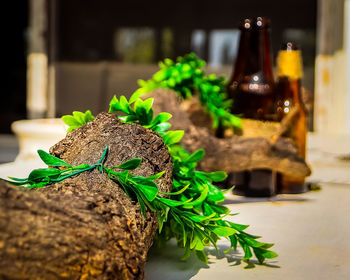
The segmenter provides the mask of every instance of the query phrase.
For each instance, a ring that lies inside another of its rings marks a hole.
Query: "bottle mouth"
[[[281,48],[281,50],[290,51],[294,51],[299,50],[299,49],[296,43],[292,42],[286,42],[288,43],[284,43]]]
[[[240,24],[240,29],[243,30],[247,30],[251,29],[252,25],[252,19],[248,18],[244,19],[243,19]]]
[[[254,21],[254,25],[255,25],[259,28],[263,28],[270,27],[270,19],[266,17],[257,17]]]

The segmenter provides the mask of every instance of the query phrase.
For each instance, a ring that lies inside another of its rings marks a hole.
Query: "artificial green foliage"
[[[229,208],[219,204],[224,201],[225,197],[223,192],[212,183],[223,181],[227,176],[225,172],[220,171],[208,173],[196,170],[196,165],[204,157],[204,150],[198,150],[191,154],[178,144],[183,136],[183,131],[166,131],[169,127],[168,119],[172,116],[169,114],[163,119],[158,118],[161,113],[154,118],[149,117],[154,114],[149,105],[151,101],[138,102],[137,97],[139,93],[135,93],[128,102],[122,95],[119,100],[114,96],[111,102],[109,112],[122,113],[119,117],[124,122],[134,122],[157,131],[162,137],[173,159],[173,188],[172,199],[165,202],[160,199],[164,204],[159,204],[161,211],[157,212],[159,223],[159,234],[157,238],[159,244],[163,244],[174,236],[178,240],[178,245],[185,248],[183,259],[188,258],[193,250],[202,262],[207,260],[204,250],[204,246],[212,245],[216,246],[216,241],[223,237],[229,238],[232,248],[236,249],[238,242],[245,252],[244,259],[250,259],[253,251],[257,258],[261,263],[267,258],[277,257],[276,253],[267,249],[271,244],[255,241],[260,237],[250,235],[244,232],[247,226],[226,221],[222,218],[230,214]],[[137,110],[145,112],[146,118],[138,114]],[[142,105],[145,109],[137,108]],[[164,207],[165,203],[170,209]]]
[[[84,113],[78,111],[74,111],[72,115],[66,115],[62,117],[62,119],[67,126],[69,127],[67,132],[69,132],[81,126],[94,119],[94,117],[89,109]]]
[[[241,120],[230,113],[230,108],[232,104],[232,100],[228,99],[226,91],[226,87],[227,83],[223,77],[216,77],[215,73],[206,77],[204,70],[205,62],[197,57],[193,52],[182,57],[177,58],[176,62],[170,59],[166,59],[162,62],[159,62],[160,70],[153,75],[152,79],[147,81],[139,80],[140,89],[138,89],[136,93],[140,95],[151,91],[157,88],[167,88],[176,91],[182,98],[186,99],[190,98],[194,94],[198,93],[200,102],[206,111],[212,118],[213,122],[212,124],[213,128],[224,127],[233,128],[231,127],[241,128]]]
[[[38,154],[44,163],[52,167],[36,169],[31,172],[28,177],[23,179],[11,177],[8,178],[12,181],[7,181],[15,185],[16,185],[28,188],[39,188],[55,183],[63,181],[65,179],[78,174],[84,172],[97,168],[97,169],[101,170],[102,162],[106,155],[108,149],[106,149],[103,154],[100,160],[96,164],[92,165],[84,164],[77,166],[72,166],[71,164],[67,163],[62,160],[51,155],[42,150],[38,150]],[[53,167],[61,167],[60,169]]]
[[[248,226],[234,223],[223,219],[228,215],[232,215],[227,207],[220,204],[225,198],[224,193],[212,183],[223,181],[226,177],[226,173],[220,171],[208,173],[196,170],[197,163],[204,157],[204,150],[198,150],[191,154],[178,144],[183,136],[183,131],[167,131],[171,124],[167,121],[172,117],[167,113],[161,113],[154,118],[152,108],[153,98],[142,101],[139,97],[140,92],[135,92],[128,101],[123,95],[118,99],[115,95],[110,103],[109,112],[117,114],[120,120],[125,123],[136,123],[159,133],[168,147],[169,152],[173,160],[173,182],[172,193],[161,193],[153,181],[161,177],[162,173],[156,174],[147,178],[136,176],[129,177],[128,170],[136,168],[140,163],[140,159],[134,159],[117,167],[126,171],[116,174],[115,168],[106,169],[99,161],[93,168],[100,168],[107,172],[110,178],[118,182],[127,194],[139,202],[141,210],[144,214],[147,208],[157,213],[159,225],[159,232],[156,238],[160,246],[172,238],[176,238],[179,246],[184,248],[183,260],[187,259],[193,251],[201,261],[207,262],[207,256],[203,248],[211,244],[216,248],[217,241],[221,238],[227,238],[231,245],[230,249],[236,249],[239,244],[244,250],[244,260],[249,260],[254,254],[261,264],[265,259],[274,258],[278,255],[269,249],[273,244],[256,241],[261,237],[251,235],[245,232]],[[74,167],[67,166],[67,170]],[[170,199],[163,196],[169,195]]]

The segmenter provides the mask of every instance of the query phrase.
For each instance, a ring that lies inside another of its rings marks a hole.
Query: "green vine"
[[[140,88],[136,91],[138,95],[146,93],[158,88],[167,88],[176,91],[182,98],[187,99],[193,96],[192,94],[198,94],[201,105],[204,107],[206,113],[210,115],[212,119],[212,125],[215,130],[219,127],[236,128],[241,128],[241,119],[235,116],[230,113],[230,108],[233,101],[227,98],[226,87],[226,80],[222,77],[216,77],[215,73],[206,77],[204,70],[205,62],[197,57],[193,52],[182,57],[178,57],[176,62],[170,59],[166,59],[162,62],[159,62],[160,70],[153,75],[152,79],[147,81],[141,80],[138,81]]]
[[[125,175],[116,175],[114,169],[110,171],[100,166],[98,162],[93,168],[102,168],[111,178],[119,183],[131,198],[133,193],[139,202],[142,212],[147,208],[157,213],[159,225],[159,233],[156,238],[159,245],[164,245],[169,239],[176,237],[179,246],[186,249],[182,259],[187,259],[193,251],[201,261],[207,262],[207,257],[203,248],[212,244],[217,250],[216,243],[222,236],[230,241],[231,246],[228,251],[232,249],[236,250],[238,244],[244,249],[244,260],[249,260],[254,254],[261,264],[266,259],[277,257],[277,254],[269,249],[273,244],[256,241],[261,237],[250,235],[244,231],[249,226],[234,223],[224,219],[226,215],[231,215],[228,208],[220,204],[225,198],[224,193],[212,183],[219,182],[226,178],[226,173],[220,171],[208,173],[196,170],[196,165],[204,157],[204,150],[198,150],[191,154],[178,144],[183,135],[183,131],[169,131],[170,124],[168,120],[172,117],[169,113],[161,113],[154,117],[152,107],[153,99],[142,100],[138,98],[140,92],[135,92],[128,101],[123,95],[118,99],[115,95],[110,103],[109,113],[117,114],[122,123],[136,123],[159,133],[167,146],[173,160],[173,192],[166,195],[171,195],[171,199],[164,198],[153,181],[161,176],[161,173],[147,178],[139,177],[135,180],[123,173]],[[62,119],[72,121],[73,116],[66,116]],[[145,185],[148,190],[148,194],[142,191]],[[81,115],[79,119],[84,119]]]

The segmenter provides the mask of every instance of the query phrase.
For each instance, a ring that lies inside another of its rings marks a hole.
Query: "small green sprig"
[[[67,132],[69,132],[73,130],[94,119],[94,117],[89,109],[85,113],[77,111],[74,111],[72,115],[67,115],[62,117],[62,119],[69,127]]]
[[[211,244],[216,248],[217,241],[223,237],[228,239],[231,245],[229,249],[236,249],[238,244],[244,249],[244,260],[249,260],[254,254],[261,264],[267,258],[275,258],[278,254],[268,249],[274,244],[264,243],[256,240],[261,237],[248,234],[244,230],[249,226],[234,223],[223,219],[231,213],[228,208],[220,204],[225,198],[224,193],[212,183],[219,182],[226,178],[226,173],[220,171],[208,173],[196,170],[197,163],[204,157],[204,150],[198,150],[191,154],[178,144],[183,136],[183,131],[166,131],[170,126],[169,120],[172,116],[167,113],[161,113],[154,118],[152,108],[153,98],[142,101],[139,97],[141,92],[135,92],[128,101],[123,95],[118,99],[115,95],[110,103],[109,113],[116,113],[121,121],[125,123],[136,123],[158,132],[162,137],[164,142],[168,147],[169,152],[173,160],[173,193],[160,193],[152,180],[159,178],[161,174],[157,174],[146,179],[139,177],[131,179],[124,173],[117,175],[113,169],[103,169],[111,178],[119,183],[130,197],[136,197],[142,212],[147,208],[157,213],[159,225],[158,244],[162,245],[172,238],[176,238],[179,246],[186,249],[182,259],[187,259],[193,251],[201,261],[208,262],[204,247]],[[172,199],[167,199],[162,195],[170,195]]]
[[[206,76],[204,71],[205,61],[198,58],[193,52],[182,57],[178,57],[176,62],[170,59],[166,59],[162,62],[159,62],[160,70],[153,75],[152,79],[147,81],[141,80],[138,81],[140,88],[136,92],[140,95],[151,91],[157,88],[167,88],[176,91],[182,98],[187,99],[197,92],[201,104],[207,113],[211,116],[213,121],[212,125],[215,130],[219,127],[237,128],[241,128],[241,119],[230,113],[230,108],[232,104],[232,100],[228,99],[226,91],[226,80],[222,77],[218,77],[214,74]]]
[[[60,159],[49,154],[42,150],[38,150],[38,154],[42,161],[46,164],[52,167],[36,169],[30,172],[29,177],[22,179],[21,178],[9,177],[10,180],[4,180],[12,184],[30,189],[31,188],[41,188],[48,185],[60,182],[68,178],[73,176],[96,168],[102,171],[102,162],[107,152],[107,147],[100,160],[95,164],[91,165],[87,164],[83,164],[78,166],[73,166]],[[56,168],[60,166],[60,169]]]
[[[198,88],[199,96],[200,103],[204,106],[206,113],[210,115],[212,119],[212,126],[216,129],[220,127],[237,128],[241,128],[241,119],[238,117],[230,113],[230,109],[234,100],[227,98],[226,89],[226,80],[222,77],[217,77],[213,74],[203,78],[203,79],[196,87]]]

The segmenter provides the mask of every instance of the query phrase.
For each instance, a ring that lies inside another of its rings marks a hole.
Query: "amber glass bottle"
[[[272,68],[272,54],[270,44],[270,21],[266,18],[259,17],[254,20],[244,20],[240,27],[241,33],[238,54],[234,68],[234,71],[227,88],[228,95],[233,99],[232,113],[239,115],[246,118],[264,121],[275,121],[276,117],[274,109],[275,99],[275,86]],[[228,183],[235,186],[234,193],[249,196],[271,196],[275,194],[276,190],[276,175],[274,171],[263,169],[256,169],[248,171],[230,173],[228,179]]]
[[[270,43],[270,24],[268,19],[259,17],[255,20],[244,20],[240,27],[241,31],[240,41],[237,59],[235,65],[233,74],[229,82],[227,90],[229,97],[233,98],[234,102],[232,110],[232,113],[241,115],[246,118],[261,120],[274,120],[274,94],[275,86],[272,69],[272,59]]]
[[[291,124],[284,136],[292,138],[297,145],[298,149],[298,153],[301,158],[305,159],[306,150],[307,118],[306,110],[302,100],[301,91],[301,81],[303,73],[302,68],[302,63],[301,52],[294,43],[289,42],[284,45],[279,52],[277,59],[277,73],[278,77],[277,82],[277,101],[276,103],[278,119],[281,120],[289,115],[293,114],[291,117]],[[305,178],[300,178],[278,174],[277,184],[278,182],[278,191],[282,193],[300,193],[306,191]]]

